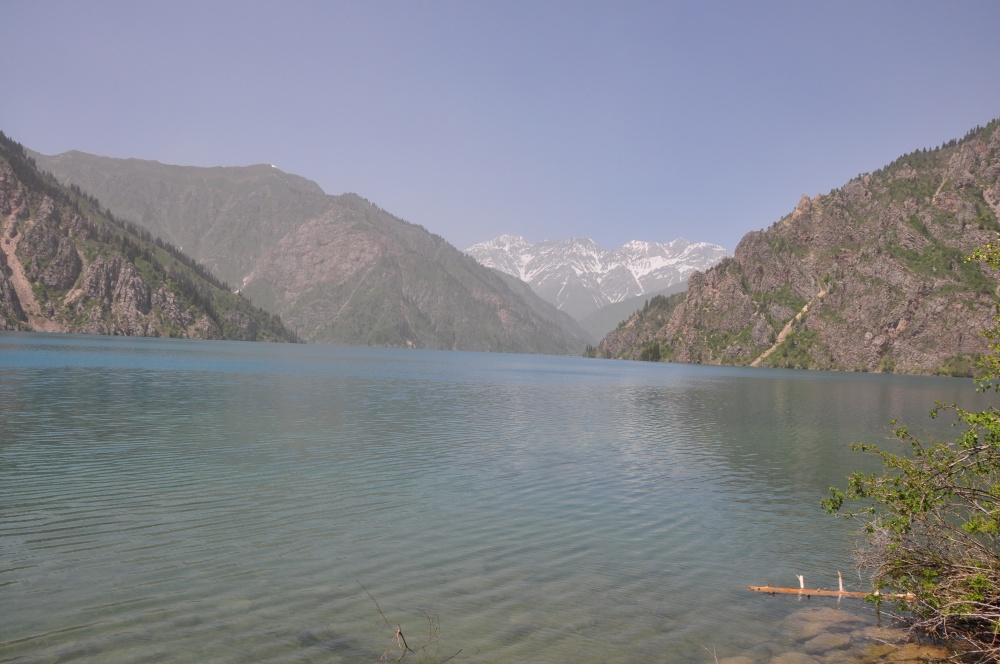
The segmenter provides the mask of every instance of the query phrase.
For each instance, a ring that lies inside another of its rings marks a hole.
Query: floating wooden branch
[[[768,586],[748,586],[748,590],[776,594],[786,594],[826,596],[847,597],[866,597],[872,593],[854,591],[844,591],[828,589],[811,589]]]
[[[748,586],[748,590],[773,594],[790,594],[810,596],[852,597],[865,598],[873,595],[891,599],[902,599],[911,600],[916,598],[912,593],[890,594],[874,593],[844,590],[841,574],[838,570],[839,590],[827,589],[806,589],[803,575],[796,575],[799,581],[800,587],[798,588],[763,586]]]

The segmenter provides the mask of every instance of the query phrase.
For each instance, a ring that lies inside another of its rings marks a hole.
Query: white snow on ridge
[[[575,238],[532,243],[521,236],[503,235],[493,240],[474,245],[465,251],[482,264],[518,278],[527,283],[542,298],[579,319],[607,304],[658,291],[686,281],[694,271],[703,271],[713,266],[727,256],[724,247],[704,242],[692,242],[679,238],[667,243],[632,240],[615,250],[604,249],[588,238]]]

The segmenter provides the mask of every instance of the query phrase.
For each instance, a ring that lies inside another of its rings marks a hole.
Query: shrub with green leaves
[[[921,440],[906,427],[893,422],[895,438],[903,450],[899,454],[871,444],[857,444],[853,448],[877,455],[883,463],[882,474],[855,473],[849,478],[846,490],[830,488],[831,496],[822,502],[829,512],[859,518],[864,522],[863,536],[856,550],[859,565],[871,573],[874,593],[910,593],[913,599],[897,599],[903,618],[920,632],[949,641],[978,663],[1000,661],[1000,412],[991,406],[983,411],[969,411],[958,406],[937,404],[930,416],[951,414],[963,432],[953,441]],[[980,362],[979,390],[1000,391],[1000,315],[996,316],[994,327],[984,333],[990,340],[991,353]],[[975,252],[968,260],[978,260],[1000,270],[1000,244],[990,243]],[[858,506],[854,509],[844,509],[848,500]]]

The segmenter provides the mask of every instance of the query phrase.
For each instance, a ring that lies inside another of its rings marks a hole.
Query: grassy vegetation
[[[972,278],[976,271],[982,275],[981,270],[974,270],[963,267],[964,253],[960,250],[935,241],[931,245],[920,251],[906,249],[899,245],[891,245],[886,249],[890,255],[900,260],[918,275],[930,278],[941,278],[950,276],[964,280],[967,276]]]
[[[937,375],[952,377],[959,377],[970,378],[974,377],[977,366],[980,360],[980,356],[969,354],[961,354],[947,358],[941,365],[936,372]]]
[[[813,350],[817,340],[817,332],[810,330],[798,329],[789,333],[786,337],[768,357],[765,361],[768,366],[775,368],[802,369],[813,369],[818,368],[813,356]]]
[[[798,312],[807,304],[808,300],[795,292],[790,284],[785,283],[779,290],[765,293],[751,293],[751,297],[768,320],[775,332],[780,331],[788,321],[773,319],[770,312],[772,305],[780,305],[788,308],[794,313]]]

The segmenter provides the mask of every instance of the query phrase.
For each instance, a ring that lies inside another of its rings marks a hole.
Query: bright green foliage
[[[900,606],[916,629],[958,644],[979,662],[1000,661],[1000,412],[992,407],[980,412],[938,404],[931,414],[932,418],[949,411],[963,431],[954,441],[919,440],[904,426],[893,423],[895,437],[906,453],[896,454],[867,443],[852,447],[877,455],[883,463],[883,474],[852,474],[845,492],[834,487],[823,505],[832,513],[842,511],[847,500],[860,501],[860,508],[845,515],[863,519],[865,539],[858,550],[858,563],[871,572],[874,590],[913,594],[913,600],[900,600]],[[1000,390],[1000,314],[994,327],[986,332],[992,352],[980,362],[980,390]],[[983,261],[994,269],[1000,268],[1000,245],[990,243],[975,252],[970,259]]]

